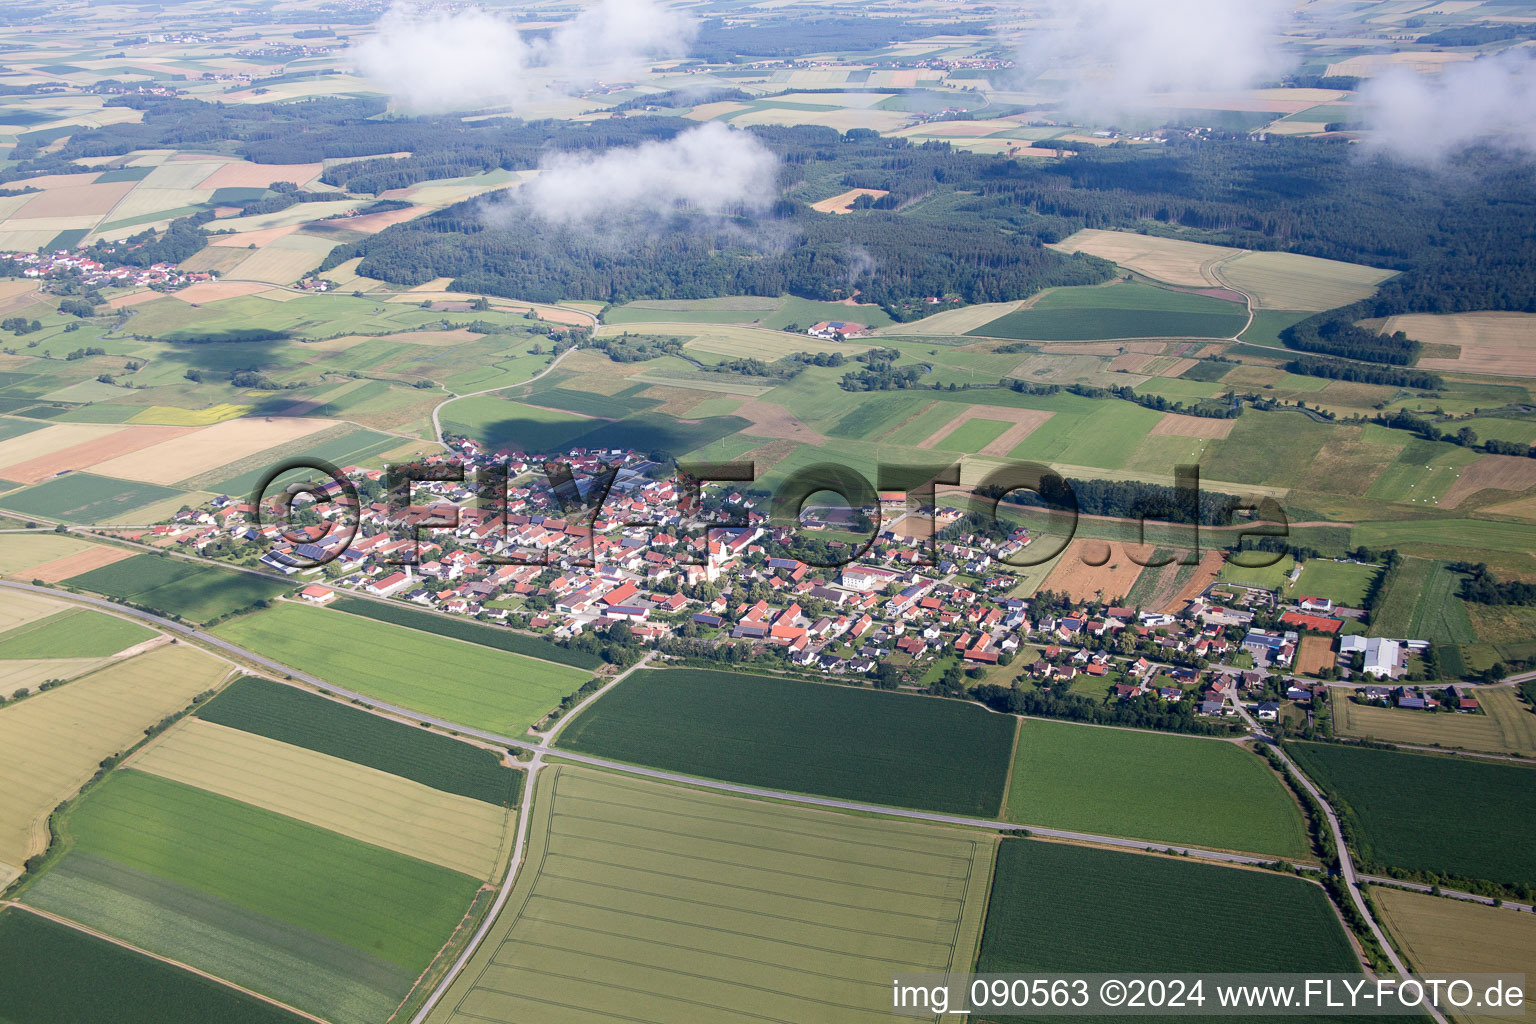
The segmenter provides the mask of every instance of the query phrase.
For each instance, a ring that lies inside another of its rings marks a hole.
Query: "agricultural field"
[[[589,652],[563,648],[546,639],[474,622],[464,618],[432,613],[397,602],[384,602],[344,596],[339,596],[330,607],[340,611],[543,660],[585,669],[596,669],[604,663],[600,657]]]
[[[154,630],[120,617],[86,609],[70,608],[44,618],[0,632],[0,660],[107,657],[158,636]]]
[[[1301,811],[1285,786],[1261,759],[1235,744],[1213,739],[1027,719],[1021,721],[1004,816],[1014,822],[1149,840],[1268,854],[1295,860],[1309,859],[1310,845]],[[1223,814],[1211,815],[1212,805],[1227,808]]]
[[[1252,296],[1259,307],[1274,310],[1317,311],[1336,308],[1369,297],[1381,283],[1397,275],[1395,271],[1283,252],[1252,251],[1223,262],[1216,267],[1216,274],[1223,282]]]
[[[1126,546],[1097,540],[1078,538],[1072,540],[1043,583],[1042,588],[1070,595],[1075,601],[1117,601],[1130,592],[1144,567],[1131,559]]]
[[[976,972],[980,973],[1079,972],[1086,969],[1128,972],[1275,972],[1357,973],[1360,964],[1321,886],[1287,875],[1009,837],[1000,844]],[[1018,1020],[977,1015],[973,1021]]]
[[[132,768],[311,824],[369,844],[489,881],[503,859],[509,816],[504,808],[442,791],[350,761],[196,718],[179,723],[129,762]]]
[[[1438,746],[1484,752],[1518,754],[1536,757],[1536,716],[1512,688],[1487,688],[1476,691],[1481,714],[1467,714],[1408,710],[1353,703],[1341,693],[1335,696],[1332,703],[1334,728],[1339,735],[1399,744]]]
[[[1411,969],[1420,974],[1477,973],[1507,973],[1536,975],[1536,917],[1485,905],[1375,885],[1368,892],[1388,932],[1393,936]],[[1475,1024],[1502,1021],[1523,1021],[1525,1014],[1518,1012],[1501,1015],[1467,1015],[1464,1019]],[[1524,1006],[1527,1014],[1533,1001],[1528,993]]]
[[[1475,312],[1451,314],[1413,314],[1390,317],[1380,325],[1384,333],[1403,331],[1416,340],[1450,351],[1451,355],[1427,354],[1416,364],[1423,368],[1442,372],[1475,373],[1497,376],[1536,377],[1536,357],[1533,353],[1533,342],[1536,338],[1536,314],[1497,312]]]
[[[164,1024],[168,1021],[219,1021],[223,1024],[299,1024],[304,1019],[282,1008],[189,971],[13,906],[0,908],[0,960],[8,968],[0,974],[0,1005],[5,1007],[5,1020],[35,1024],[78,1024],[83,1021],[112,1021],[116,1024]]]
[[[1017,720],[965,703],[723,671],[668,669],[639,670],[569,721],[557,745],[579,752],[760,787],[989,818],[999,814]]]
[[[442,792],[509,808],[517,803],[522,775],[504,766],[496,752],[343,704],[296,687],[254,677],[241,677],[195,711],[197,718],[344,760],[404,778]]]
[[[1446,563],[1422,558],[1406,557],[1388,581],[1373,611],[1369,635],[1429,640],[1440,643],[1470,643],[1477,639],[1468,616],[1466,605],[1457,594],[1461,577],[1449,569]]]
[[[1287,745],[1303,769],[1328,792],[1335,809],[1349,821],[1358,853],[1368,869],[1393,867],[1514,884],[1531,884],[1536,876],[1536,775],[1528,767],[1336,744],[1298,743]]]
[[[0,507],[23,515],[87,525],[125,521],[125,513],[181,496],[184,492],[154,484],[118,479],[82,472],[75,472],[1,496]]]
[[[22,894],[23,901],[336,1021],[359,1024],[388,1017],[460,921],[480,886],[471,877],[196,788],[137,771],[118,770],[72,809],[63,825],[68,852]]]
[[[252,606],[258,601],[271,600],[293,588],[291,584],[246,572],[240,572],[169,556],[144,553],[69,578],[65,581],[69,586],[148,607],[161,613],[203,623]]]
[[[1301,637],[1295,659],[1296,672],[1304,675],[1319,676],[1337,664],[1337,656],[1331,638],[1314,635],[1305,635]]]
[[[1239,249],[1117,230],[1083,229],[1052,247],[1064,252],[1084,252],[1112,261],[1128,270],[1171,285],[1193,288],[1216,288],[1223,284],[1213,271],[1215,264],[1239,255]]]
[[[979,833],[849,816],[659,784],[562,764],[542,770],[533,802],[528,866],[486,940],[428,1020],[435,1024],[624,1016],[661,1022],[696,1018],[706,1006],[712,1019],[763,1017],[806,1024],[859,1024],[888,1019],[891,971],[966,972],[977,948],[995,838]]]
[[[285,602],[270,609],[236,618],[217,627],[214,632],[233,642],[318,677],[382,700],[471,727],[517,737],[589,678],[584,671],[347,614]]]
[[[27,859],[43,851],[48,841],[47,818],[53,810],[89,780],[103,758],[126,749],[143,738],[143,730],[188,706],[194,697],[217,686],[227,671],[226,664],[192,647],[180,644],[164,646],[104,667],[64,685],[0,707],[0,889],[16,877]],[[59,663],[49,663],[45,671],[56,676],[70,675]]]
[[[1048,341],[1080,341],[1127,338],[1225,338],[1235,336],[1248,322],[1247,312],[1240,304],[1206,296],[1143,285],[1125,284],[1054,289],[1043,294],[1028,307],[966,332],[971,336]]]

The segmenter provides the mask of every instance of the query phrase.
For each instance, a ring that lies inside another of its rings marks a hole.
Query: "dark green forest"
[[[783,197],[763,216],[726,223],[680,215],[619,245],[539,221],[509,202],[493,230],[468,202],[333,252],[329,265],[361,255],[363,273],[405,285],[449,275],[465,290],[537,299],[697,298],[740,293],[835,299],[857,290],[899,318],[921,308],[922,296],[955,295],[969,302],[1022,299],[1044,287],[1103,281],[1111,265],[1090,257],[1067,257],[1043,246],[1084,227],[1131,229],[1262,250],[1284,250],[1400,270],[1373,298],[1296,325],[1286,339],[1304,351],[1403,366],[1417,358],[1417,343],[1353,330],[1351,321],[1405,312],[1536,311],[1536,166],[1494,151],[1471,151],[1451,169],[1413,172],[1340,142],[1240,135],[1175,139],[1160,147],[1109,146],[1059,161],[1033,162],[957,151],[948,146],[814,127],[750,129],[781,158]],[[144,110],[144,122],[77,132],[54,152],[23,135],[14,152],[10,181],[74,168],[76,160],[157,148],[227,151],[264,164],[352,158],[326,172],[325,181],[362,194],[495,169],[530,169],[551,151],[600,150],[671,137],[695,125],[679,117],[629,116],[588,123],[497,119],[468,123],[449,117],[391,117],[372,99],[227,106],[184,99],[115,96],[110,102]],[[817,213],[798,197],[835,188],[887,189],[888,199],[846,217]]]

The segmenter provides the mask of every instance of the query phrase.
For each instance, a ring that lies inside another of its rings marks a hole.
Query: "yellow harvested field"
[[[859,197],[867,195],[874,199],[879,199],[889,194],[888,190],[861,188],[856,188],[813,204],[812,208],[820,212],[838,214],[845,214],[853,212],[853,205]]]
[[[685,328],[692,336],[684,345],[685,350],[731,357],[754,357],[770,362],[800,352],[842,352],[850,357],[868,350],[871,345],[848,342],[840,343],[825,339],[779,331],[724,325],[678,325],[677,335],[683,336]]]
[[[294,224],[285,226],[257,230],[233,232],[226,234],[210,234],[209,247],[229,247],[247,249],[253,246],[260,248],[297,231],[300,225]],[[223,222],[215,221],[216,230],[222,231],[226,229]]]
[[[224,421],[96,466],[93,471],[104,475],[165,485],[198,476],[263,451],[334,426],[335,420],[310,418],[251,417]]]
[[[83,678],[0,709],[0,886],[15,876],[26,859],[46,847],[48,815],[92,776],[102,759],[141,740],[145,728],[188,705],[194,696],[219,684],[229,666],[201,650],[182,644],[165,644],[140,655],[116,661]]]
[[[31,571],[37,567],[91,548],[95,545],[73,535],[39,531],[35,533],[13,534],[0,534],[0,574],[22,578],[29,581]]]
[[[1479,510],[1479,515],[1492,515],[1505,516],[1527,522],[1536,523],[1536,497],[1529,497],[1485,507]]]
[[[963,335],[1019,308],[1021,304],[1015,301],[971,305],[941,312],[912,322],[898,323],[875,329],[872,333],[877,336],[937,335],[942,336],[958,336]]]
[[[1167,413],[1149,432],[1149,436],[1173,436],[1214,439],[1225,438],[1229,436],[1236,423],[1235,419],[1190,416],[1173,413]]]
[[[71,606],[66,602],[54,599],[43,595],[20,591],[6,590],[0,592],[0,633],[66,609]]]
[[[115,432],[29,460],[0,468],[6,479],[27,483],[37,483],[67,471],[90,469],[98,464],[175,438],[190,432],[190,427],[141,425],[121,428]]]
[[[1369,892],[1388,931],[1396,938],[1411,970],[1423,974],[1472,973],[1514,973],[1528,976],[1526,1003],[1522,1011],[1501,1015],[1456,1015],[1456,1020],[1476,1024],[1525,1021],[1532,1007],[1529,978],[1536,975],[1536,915],[1464,901],[1373,885]]]
[[[1515,753],[1536,756],[1536,718],[1512,688],[1481,689],[1476,693],[1482,714],[1433,713],[1353,703],[1341,692],[1336,691],[1332,701],[1336,729],[1341,735],[1414,745],[1436,745],[1488,753]]]
[[[388,227],[411,220],[430,212],[430,206],[414,205],[405,208],[390,210],[344,218],[334,222],[350,230],[372,234],[383,230]]]
[[[105,215],[135,186],[135,182],[108,182],[104,183],[49,189],[33,197],[12,215],[12,220],[57,217],[74,217],[88,215]]]
[[[101,439],[123,429],[119,424],[72,424],[53,424],[42,429],[0,442],[0,478],[11,479],[4,474],[8,468],[19,463],[29,462],[39,457]]]
[[[1013,424],[1010,428],[982,447],[977,454],[1001,457],[1005,457],[1054,414],[1050,411],[978,405],[971,406],[916,446],[920,449],[932,449],[970,420],[981,419]]]
[[[138,191],[149,190],[176,190],[181,191],[198,190],[205,196],[212,190],[201,183],[214,172],[229,162],[227,158],[205,157],[191,153],[196,159],[170,161],[157,166],[138,184]]]
[[[24,179],[27,187],[48,191],[86,186],[95,182],[100,172],[65,174],[42,175]],[[131,187],[133,183],[126,183]]]
[[[1478,53],[1474,49],[1467,48],[1459,50],[1425,51],[1405,51],[1359,55],[1329,65],[1326,72],[1328,77],[1370,77],[1383,74],[1394,69],[1404,69],[1419,74],[1434,74],[1443,70],[1446,65],[1472,59]]]
[[[1327,131],[1327,122],[1305,121],[1288,119],[1275,122],[1266,127],[1265,131],[1271,134],[1282,135],[1311,135],[1322,134]]]
[[[131,550],[103,545],[94,545],[85,550],[42,563],[29,570],[28,577],[50,583],[55,583],[130,557],[135,553]]]
[[[1462,350],[1456,358],[1422,358],[1417,365],[1424,369],[1508,376],[1536,376],[1536,314],[1501,312],[1475,312],[1452,314],[1407,314],[1388,318],[1383,328],[1388,334],[1402,329],[1408,336],[1426,344],[1455,345]]]
[[[1317,311],[1335,308],[1369,297],[1380,283],[1397,275],[1395,271],[1283,252],[1247,252],[1219,265],[1215,272],[1222,282],[1251,295],[1260,308]]]
[[[757,125],[796,125],[809,124],[833,128],[841,132],[857,129],[867,129],[884,132],[904,127],[911,119],[911,115],[903,112],[872,109],[844,109],[820,111],[780,108],[766,108],[743,113],[731,119],[731,125],[742,127]]]
[[[146,188],[141,184],[110,210],[111,223],[155,215],[171,216],[171,212],[208,200],[210,193],[205,190],[178,188]]]
[[[9,226],[7,230],[0,230],[0,251],[33,251],[47,246],[58,233],[57,229],[47,228],[17,228],[17,225],[25,225],[31,222],[11,220],[4,222]]]
[[[1072,540],[1041,586],[1045,589],[1067,594],[1075,601],[1101,600],[1116,601],[1124,597],[1134,584],[1143,567],[1130,559],[1124,546],[1101,541],[1078,538]],[[1091,565],[1087,562],[1098,562],[1102,564]]]
[[[684,116],[689,119],[697,121],[705,121],[725,117],[749,108],[749,104],[732,101],[718,101],[697,106]]]
[[[1225,247],[1145,235],[1124,231],[1085,229],[1050,247],[1066,253],[1084,252],[1110,260],[1121,266],[1159,281],[1180,286],[1201,288],[1221,285],[1211,269],[1215,263],[1238,255],[1242,250]]]
[[[291,182],[302,187],[320,175],[324,168],[322,163],[290,164],[255,164],[244,161],[225,163],[197,184],[201,189],[214,189],[228,187],[266,187],[275,182],[284,181]]]
[[[163,293],[148,289],[132,292],[109,299],[107,304],[112,308],[119,309],[165,297]]]
[[[174,297],[190,304],[200,304],[245,295],[256,294],[269,290],[272,285],[258,281],[233,280],[200,281],[173,293]]]
[[[503,856],[511,813],[508,809],[442,791],[363,765],[251,733],[189,717],[133,759],[131,767],[213,792],[369,843],[483,879],[491,878]]]
[[[1001,119],[980,120],[932,121],[914,126],[901,132],[893,134],[941,137],[972,138],[988,136],[998,132],[1014,130],[1023,126],[1020,121]],[[1023,144],[1018,140],[1014,140],[1016,144]]]
[[[305,203],[272,213],[247,215],[224,219],[213,222],[219,229],[226,229],[238,232],[251,232],[274,228],[289,227],[296,228],[307,223],[337,216],[356,209],[365,204],[365,199],[341,199],[340,200]]]
[[[320,265],[325,253],[312,251],[307,246],[290,244],[303,236],[295,235],[275,242],[252,253],[229,271],[225,276],[235,280],[219,282],[226,285],[234,283],[263,282],[281,286],[291,286]]]
[[[1295,666],[1298,672],[1308,675],[1317,675],[1335,664],[1336,659],[1330,638],[1314,635],[1308,635],[1301,638],[1296,656]]]

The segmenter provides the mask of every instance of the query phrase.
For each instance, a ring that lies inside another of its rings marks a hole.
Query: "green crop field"
[[[90,658],[106,657],[157,636],[154,631],[136,623],[111,615],[83,609],[69,609],[0,633],[0,659]]]
[[[163,486],[114,479],[81,472],[74,472],[6,495],[0,502],[0,507],[27,515],[82,524],[93,524],[118,520],[125,512],[175,497],[183,492]]]
[[[1021,823],[1302,859],[1309,857],[1310,845],[1301,811],[1283,784],[1257,756],[1221,740],[1026,719],[1021,724],[1008,794],[1007,819]]]
[[[298,688],[259,678],[243,677],[197,709],[196,715],[209,721],[334,756],[427,785],[435,789],[505,806],[516,805],[523,775],[502,765],[496,753],[443,735],[355,709]]]
[[[276,607],[223,623],[214,632],[233,642],[341,686],[461,724],[506,735],[519,736],[589,678],[586,672],[357,616],[285,602]]]
[[[947,450],[968,453],[976,453],[1011,428],[1011,424],[1001,421],[985,419],[970,419],[943,438],[937,446]]]
[[[166,1024],[170,1022],[218,1021],[222,1024],[299,1024],[302,1018],[212,980],[19,909],[0,909],[0,962],[7,968],[0,972],[0,1020],[12,1024],[79,1024],[94,1021],[122,1024]]]
[[[1336,810],[1349,821],[1362,861],[1377,868],[1398,867],[1528,886],[1536,881],[1536,772],[1526,767],[1344,745],[1299,743],[1288,746],[1306,772],[1327,790]]]
[[[70,852],[24,894],[27,902],[288,1001],[302,1009],[361,1024],[398,1004],[468,910],[480,884],[473,878],[221,796],[152,775],[119,770],[70,812],[64,825]]]
[[[596,669],[604,663],[600,657],[589,652],[564,648],[544,638],[516,632],[509,629],[485,625],[463,618],[437,614],[396,602],[384,602],[344,596],[339,596],[331,607],[351,614],[399,625],[518,654],[584,669]]]
[[[1016,720],[966,703],[737,673],[705,670],[640,670],[573,719],[557,741],[569,749],[625,761],[768,788],[991,818],[999,813]]]
[[[1010,452],[1010,458],[1107,469],[1122,469],[1141,441],[1162,418],[1162,414],[1128,402],[1116,401],[1098,401],[1074,395],[1057,395],[1040,398],[1025,397],[1024,407],[1052,410],[1054,414]],[[1172,466],[1161,469],[1162,473],[1171,473]]]
[[[1322,887],[1296,877],[1010,837],[999,846],[977,973],[1075,972],[1271,972],[1358,973],[1359,963]],[[973,1021],[1071,1018],[971,1016]]]
[[[889,1019],[891,972],[968,972],[975,954],[995,838],[984,833],[851,816],[680,788],[566,764],[542,770],[532,802],[528,862],[490,934],[429,1019],[432,1024],[473,1019],[498,1024],[529,1021],[624,1019],[634,1021],[755,1020],[821,1024],[868,1024]]]
[[[1339,562],[1326,559],[1311,559],[1305,563],[1301,577],[1287,593],[1297,596],[1316,596],[1328,598],[1345,607],[1364,608],[1370,586],[1383,570],[1379,568],[1350,562]]]
[[[177,558],[145,553],[67,579],[67,585],[152,608],[160,612],[202,622],[251,606],[258,600],[270,600],[292,589],[292,585],[268,578]]]
[[[1244,328],[1248,317],[1242,305],[1220,299],[1139,284],[1117,284],[1108,286],[1060,288],[1048,292],[1027,309],[1013,312],[966,333],[973,336],[1053,341],[1154,337],[1231,337]]]
[[[1450,570],[1444,562],[1407,557],[1389,580],[1373,612],[1369,635],[1420,639],[1443,643],[1470,643],[1477,639],[1464,603],[1457,594],[1461,577]]]

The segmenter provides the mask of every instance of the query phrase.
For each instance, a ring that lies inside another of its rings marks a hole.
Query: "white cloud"
[[[1031,76],[1058,69],[1070,85],[1066,100],[1067,112],[1093,121],[1108,122],[1147,106],[1151,94],[1243,89],[1279,76],[1290,64],[1280,49],[1278,36],[1287,8],[1284,0],[1045,0],[1033,9],[1045,20],[1023,37],[1018,62],[1022,71]]]
[[[1510,51],[1497,56],[1448,66],[1438,76],[1421,76],[1405,69],[1395,69],[1362,85],[1359,100],[1370,133],[1365,145],[1411,162],[1436,164],[1472,144],[1486,143],[1529,155],[1536,155],[1536,61],[1522,51]]]
[[[713,121],[688,130],[671,139],[593,153],[557,153],[541,162],[541,174],[517,190],[515,200],[550,222],[598,227],[605,223],[629,223],[666,216],[681,211],[717,216],[762,212],[777,198],[777,157],[751,134]]]
[[[398,0],[378,21],[376,32],[351,50],[352,60],[359,71],[404,106],[419,113],[470,110],[491,106],[515,106],[542,92],[579,90],[595,83],[637,77],[650,60],[681,55],[698,29],[693,18],[665,7],[656,0],[600,0],[554,30],[547,38],[524,39],[510,20],[482,10],[427,11]]]

